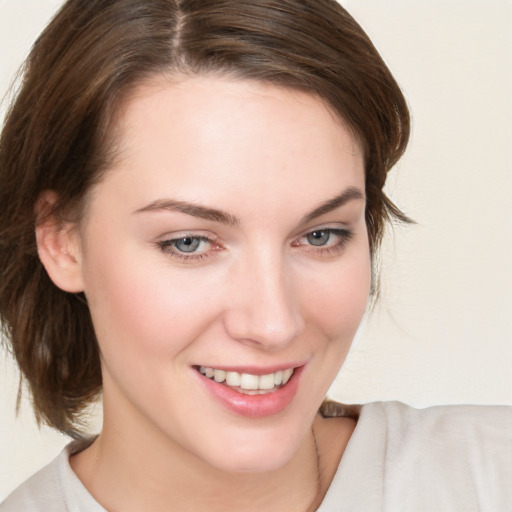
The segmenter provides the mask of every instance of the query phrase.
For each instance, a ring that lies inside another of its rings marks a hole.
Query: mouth
[[[306,363],[295,366],[291,366],[287,368],[248,369],[222,369],[205,366],[196,366],[192,367],[207,394],[212,397],[229,411],[237,415],[252,418],[261,418],[271,416],[283,412],[289,407],[298,391],[302,375],[305,369]]]
[[[257,375],[249,373],[241,373],[234,371],[229,371],[201,366],[196,369],[207,378],[219,384],[222,384],[242,394],[251,395],[262,395],[275,392],[287,384],[294,372],[295,368],[290,368],[262,375]]]

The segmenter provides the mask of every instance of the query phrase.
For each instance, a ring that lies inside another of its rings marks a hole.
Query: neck
[[[294,455],[284,466],[270,471],[258,472],[232,472],[216,468],[174,443],[161,432],[143,430],[126,432],[113,427],[106,416],[102,433],[90,447],[71,459],[72,468],[98,502],[108,510],[138,511],[143,510],[167,510],[171,502],[174,510],[196,510],[207,509],[213,512],[229,510],[242,510],[246,512],[269,512],[287,510],[302,511],[315,510],[319,497],[319,454],[313,429],[305,437]]]

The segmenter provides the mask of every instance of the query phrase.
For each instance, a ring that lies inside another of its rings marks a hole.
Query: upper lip
[[[206,368],[211,368],[228,372],[236,372],[241,374],[243,373],[261,376],[261,375],[265,375],[289,369],[296,369],[307,364],[304,362],[299,363],[290,363],[271,365],[263,367],[259,366],[239,366],[213,365],[207,364],[195,365],[196,369],[202,366]]]

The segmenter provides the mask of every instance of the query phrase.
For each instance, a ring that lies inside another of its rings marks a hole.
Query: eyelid
[[[178,239],[188,237],[195,237],[200,238],[204,237],[213,240],[217,239],[218,237],[216,234],[208,230],[198,229],[191,228],[193,229],[188,229],[172,231],[167,232],[157,237],[155,241],[161,240],[165,240]]]
[[[184,263],[193,263],[211,257],[216,253],[221,251],[225,248],[219,241],[219,237],[213,233],[204,231],[196,232],[192,230],[172,233],[169,233],[158,238],[154,243],[161,252],[171,257]],[[353,229],[348,227],[344,224],[336,223],[311,227],[292,239],[291,246],[304,253],[309,253],[315,256],[334,256],[342,252],[354,235]],[[190,252],[180,250],[174,244],[187,238],[199,240],[208,244],[206,249],[199,251],[194,250]],[[326,232],[330,235],[328,241],[322,245],[316,245],[304,240],[315,232]]]
[[[352,232],[353,228],[347,223],[335,222],[328,222],[321,224],[313,225],[305,229],[302,229],[294,235],[292,236],[292,240],[304,237],[313,232],[318,231],[326,230],[335,231]]]
[[[212,253],[217,252],[222,249],[217,236],[211,233],[203,232],[205,231],[199,232],[181,231],[183,232],[169,233],[160,237],[154,242],[154,245],[165,254],[176,259],[186,263],[188,262],[192,263],[199,260],[212,256]],[[199,240],[208,243],[209,245],[208,249],[199,252],[195,251],[188,253],[180,250],[173,246],[173,244],[187,238]]]
[[[348,227],[338,225],[334,226],[330,225],[325,225],[311,228],[294,238],[291,245],[303,252],[321,256],[333,256],[343,251],[346,246],[354,236],[354,231]],[[308,243],[301,243],[301,241],[316,232],[326,232],[337,237],[336,239],[324,245],[316,245]]]

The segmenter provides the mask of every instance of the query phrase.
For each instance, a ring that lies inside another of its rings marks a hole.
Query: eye
[[[319,255],[332,255],[336,254],[342,250],[352,237],[353,233],[347,229],[326,227],[313,230],[303,235],[294,241],[292,242],[292,246],[303,249],[304,251]]]
[[[181,260],[199,260],[210,256],[213,251],[221,250],[220,245],[211,239],[205,236],[193,235],[185,234],[187,235],[167,239],[156,242],[157,247],[164,253]]]
[[[181,252],[186,253],[192,253],[196,251],[201,245],[206,241],[197,237],[186,237],[170,241],[174,248]]]
[[[331,240],[332,232],[328,230],[318,230],[307,234],[306,239],[310,245],[317,246],[324,246]]]

